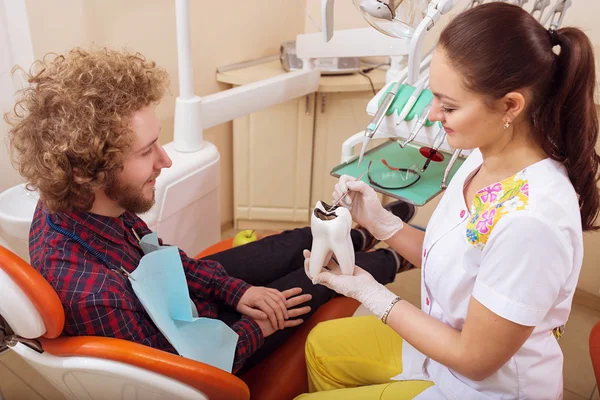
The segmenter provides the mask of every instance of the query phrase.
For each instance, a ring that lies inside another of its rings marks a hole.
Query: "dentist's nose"
[[[432,122],[441,121],[439,122],[444,122],[445,120],[445,115],[442,110],[441,108],[440,101],[434,98],[432,102],[432,106],[428,115],[428,120]]]

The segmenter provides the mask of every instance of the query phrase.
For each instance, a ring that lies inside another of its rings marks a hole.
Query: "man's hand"
[[[286,328],[285,323],[290,317],[288,309],[305,302],[311,299],[310,295],[297,296],[302,292],[302,288],[295,288],[284,291],[283,293],[275,289],[263,287],[251,287],[245,292],[236,308],[237,311],[258,321],[263,320],[268,320],[274,330],[282,329]],[[298,302],[298,296],[302,301]],[[295,300],[290,304],[289,302]]]
[[[302,288],[292,288],[280,293],[282,293],[285,297],[288,310],[286,310],[289,316],[288,320],[284,321],[282,329],[297,326],[304,322],[303,319],[295,319],[298,317],[307,314],[311,309],[310,305],[294,309],[290,309],[311,300],[312,296],[309,294],[300,295]],[[266,318],[260,319],[255,319],[261,330],[265,338],[269,336],[278,330],[278,328],[273,326]]]

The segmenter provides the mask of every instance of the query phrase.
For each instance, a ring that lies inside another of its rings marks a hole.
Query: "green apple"
[[[237,247],[258,240],[258,238],[254,230],[244,230],[236,234],[233,241],[232,247]]]

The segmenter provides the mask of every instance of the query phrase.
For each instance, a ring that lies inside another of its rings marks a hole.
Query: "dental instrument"
[[[572,0],[558,0],[554,7],[550,11],[547,16],[543,20],[542,25],[545,26],[549,19],[550,20],[549,29],[558,30],[562,24],[566,11],[572,4]]]
[[[375,115],[365,131],[364,136],[363,142],[358,162],[359,168],[365,153],[367,147],[385,116],[389,108],[393,102],[400,86],[400,82],[396,82],[391,89],[386,95]]]
[[[443,190],[447,188],[447,180],[451,170],[462,151],[461,149],[456,149],[453,153],[451,158],[444,172],[441,187],[442,191]]]
[[[407,102],[403,108],[398,118],[399,121],[403,121],[407,116],[415,104],[417,100],[422,93],[424,89],[429,86],[429,79],[428,77],[424,79],[417,83],[413,92],[409,98]]]
[[[522,8],[528,1],[529,0],[513,0],[509,2]]]
[[[531,15],[535,17],[534,13],[539,12],[539,16],[536,18],[539,22],[540,21],[543,15],[544,11],[550,4],[550,0],[536,0],[536,1],[531,12]]]
[[[425,125],[427,121],[429,113],[432,107],[431,103],[425,107],[418,118],[415,126],[412,130],[410,136],[406,139],[404,143],[399,143],[401,149],[405,147],[405,146],[413,141],[421,130]]]
[[[434,140],[433,145],[430,149],[430,151],[426,161],[422,169],[421,168],[421,172],[425,172],[425,171],[428,167],[431,161],[437,153],[439,149],[439,148],[444,141],[446,137],[446,132],[444,128],[440,126],[440,130],[436,136]]]
[[[484,0],[472,0],[470,4],[468,4],[466,9],[475,8],[473,7],[478,6],[482,4],[483,4]]]
[[[400,87],[400,83],[405,81],[408,73],[406,68],[402,73],[399,81],[394,84],[394,85],[386,95],[373,119],[365,131],[362,145],[357,166],[360,167],[364,154],[369,143],[374,136],[388,110],[395,98]],[[417,101],[423,90],[429,86],[429,78],[427,77],[418,83],[410,97],[400,113],[397,125],[406,118]],[[420,70],[428,68],[432,59],[435,46],[427,51],[425,58],[421,63]]]
[[[346,191],[338,200],[333,203],[327,212],[329,213],[330,212],[338,206],[342,199],[344,199],[349,192],[349,190],[346,190]],[[354,181],[360,181],[367,171],[364,171],[363,173],[359,175],[359,177]]]

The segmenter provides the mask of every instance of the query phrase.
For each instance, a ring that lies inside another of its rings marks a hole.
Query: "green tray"
[[[402,150],[395,140],[389,140],[366,152],[359,168],[357,156],[346,163],[334,167],[331,172],[332,176],[350,175],[356,178],[366,171],[369,163],[372,159],[371,173],[376,169],[387,168],[380,162],[383,157],[392,167],[408,168],[416,163],[419,173],[426,160],[419,152],[421,146],[411,143]],[[371,185],[376,191],[397,199],[419,206],[423,206],[435,197],[442,191],[441,186],[444,172],[452,155],[444,151],[440,151],[444,156],[444,160],[440,162],[431,161],[425,173],[420,173],[421,177],[418,182],[408,188],[393,190],[384,189]],[[465,159],[459,156],[453,167],[448,178],[448,184]],[[366,172],[361,180],[369,185],[369,180]]]

